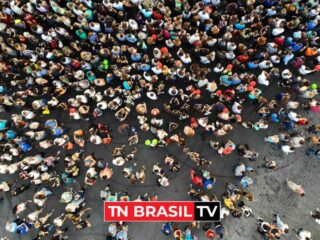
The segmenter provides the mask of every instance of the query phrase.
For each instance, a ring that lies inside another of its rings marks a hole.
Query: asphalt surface
[[[291,229],[289,235],[283,239],[295,239],[294,229],[302,227],[312,232],[314,240],[320,239],[320,226],[310,217],[310,212],[319,206],[320,193],[319,188],[320,181],[319,174],[319,161],[312,157],[307,157],[304,149],[299,149],[293,154],[286,157],[278,147],[263,142],[264,136],[275,134],[278,130],[277,126],[271,124],[270,129],[257,131],[236,126],[234,130],[226,136],[216,139],[221,141],[230,139],[236,143],[248,143],[249,147],[259,152],[260,156],[256,162],[243,161],[247,164],[253,166],[257,171],[250,175],[255,182],[250,189],[254,194],[254,200],[247,205],[253,209],[253,217],[236,219],[230,217],[224,221],[228,234],[225,239],[230,240],[255,240],[263,238],[257,232],[257,217],[261,217],[267,221],[272,222],[274,213],[279,213],[283,221],[288,224]],[[143,165],[147,168],[146,184],[139,184],[131,185],[122,175],[122,167],[113,166],[114,174],[110,180],[104,181],[99,179],[95,185],[87,188],[86,195],[86,207],[92,207],[89,220],[93,226],[78,232],[72,226],[67,234],[71,240],[101,240],[106,238],[108,224],[103,222],[103,204],[99,196],[100,192],[107,184],[111,185],[112,190],[127,190],[133,197],[147,192],[151,195],[157,194],[159,200],[191,200],[187,193],[191,182],[190,175],[190,169],[208,169],[217,178],[217,184],[209,193],[219,196],[224,192],[225,182],[240,182],[234,177],[233,170],[234,164],[239,162],[237,154],[233,153],[226,157],[221,157],[209,147],[209,140],[216,137],[207,135],[205,142],[199,135],[187,140],[187,144],[192,150],[201,152],[208,160],[213,160],[213,164],[208,167],[197,167],[178,147],[171,145],[167,148],[146,148],[143,143],[147,137],[152,137],[149,133],[139,134],[141,144],[137,145],[138,151],[135,158],[137,163],[136,169]],[[127,136],[118,134],[116,130],[119,123],[114,117],[112,113],[107,112],[101,117],[91,122],[83,121],[71,121],[65,113],[54,111],[50,117],[56,118],[70,128],[69,133],[95,122],[101,122],[110,125],[113,130],[114,142],[109,145],[94,145],[90,143],[85,145],[85,154],[95,153],[97,159],[103,159],[110,162],[112,148],[127,144]],[[4,230],[5,222],[15,219],[11,212],[12,207],[19,202],[31,199],[36,190],[33,187],[24,193],[16,197],[12,197],[8,194],[0,193],[4,200],[0,205],[1,209],[0,220],[0,237],[7,237],[11,240],[18,239],[33,239],[36,235],[34,230],[30,231],[27,236],[21,238],[17,235],[12,235]],[[162,223],[129,223],[129,236],[136,240],[154,240],[173,239],[164,235],[160,232]],[[46,211],[55,210],[53,217],[60,215],[64,208],[63,204],[59,203],[60,196],[70,185],[54,190],[54,195],[48,199]],[[156,178],[152,173],[152,165],[158,162],[166,169],[170,180],[170,187],[156,187]],[[163,164],[165,154],[171,154],[175,156],[182,166],[179,173],[170,173]],[[303,185],[306,191],[306,196],[302,198],[291,192],[286,186],[285,181],[288,177],[292,180]],[[243,120],[257,120],[257,115],[254,105],[247,104],[243,114]],[[263,156],[276,159],[279,168],[273,171],[263,168]],[[263,96],[270,98],[275,95],[278,90],[277,84],[272,84],[264,89]],[[73,187],[77,188],[84,183],[85,168],[83,166],[81,173]],[[138,126],[135,116],[133,113],[126,122],[133,125]],[[307,113],[314,123],[319,122],[319,116],[315,113]],[[66,153],[62,152],[61,161],[57,167],[57,171],[63,171],[63,157]],[[150,104],[152,106],[158,106],[168,99],[159,98],[159,100]],[[197,230],[193,232],[201,239],[205,239],[203,232]],[[17,176],[8,176],[0,175],[1,180],[13,179]],[[319,80],[319,75],[313,75],[309,77],[315,81]],[[52,148],[49,152],[56,152],[59,148]],[[176,226],[182,227],[186,224],[176,224]],[[127,147],[128,153],[133,147]],[[126,163],[127,167],[134,163]]]

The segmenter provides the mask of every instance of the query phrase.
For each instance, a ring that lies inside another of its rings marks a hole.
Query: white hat
[[[131,29],[136,30],[137,30],[139,26],[138,25],[138,24],[135,20],[131,19],[129,19],[129,25]]]
[[[71,202],[71,201],[73,197],[73,196],[72,192],[68,191],[66,192],[65,192],[61,195],[60,202],[63,203],[67,203]]]
[[[173,86],[169,88],[168,93],[172,96],[176,96],[178,93],[178,91],[176,87],[174,86]]]
[[[145,32],[141,31],[138,33],[138,38],[141,40],[143,40],[147,38],[147,36]]]
[[[113,164],[117,166],[121,166],[124,165],[125,161],[126,160],[122,157],[116,157],[118,158],[114,158],[112,161]]]
[[[151,99],[152,100],[157,100],[158,97],[157,96],[154,92],[147,92],[147,97]]]

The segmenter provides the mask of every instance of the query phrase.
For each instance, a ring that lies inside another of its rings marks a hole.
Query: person
[[[172,234],[173,232],[173,230],[170,222],[166,223],[162,225],[162,231],[161,229],[162,233],[163,233],[168,236]]]
[[[11,222],[7,221],[6,224],[5,228],[7,232],[8,231],[12,233],[16,233],[17,231],[17,229],[19,221],[21,221],[20,218],[19,218],[15,219],[15,220]]]
[[[299,239],[302,240],[312,240],[312,234],[308,231],[303,229],[303,228],[299,228],[301,229],[298,229],[297,234]]]
[[[316,222],[316,223],[320,224],[320,212],[318,208],[317,208],[315,212],[316,213],[311,212],[311,216],[313,217]]]
[[[28,232],[32,226],[32,225],[27,222],[28,221],[23,221],[22,223],[18,225],[16,229],[16,233],[22,236],[25,236]]]
[[[297,184],[294,182],[288,179],[286,179],[287,186],[290,187],[288,188],[302,197],[306,196],[305,195],[305,192],[302,186]]]
[[[275,214],[276,220],[276,224],[279,229],[281,229],[282,233],[285,235],[287,235],[289,232],[289,226],[282,221],[279,215],[280,214]]]

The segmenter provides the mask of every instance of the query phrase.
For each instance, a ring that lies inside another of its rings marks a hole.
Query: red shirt
[[[53,49],[56,49],[57,47],[57,42],[54,40],[52,40],[51,45]]]
[[[168,31],[164,30],[162,30],[162,33],[163,37],[167,38],[168,39],[172,38],[171,37],[170,33]]]
[[[303,62],[300,60],[298,60],[293,63],[294,68],[300,68],[302,66]]]
[[[237,57],[237,60],[243,63],[244,62],[248,61],[249,60],[249,56],[247,56],[241,55]]]
[[[216,235],[214,231],[215,230],[210,229],[206,231],[206,237],[210,239],[214,239]]]
[[[74,108],[69,108],[69,113],[75,113],[76,111],[76,109]]]
[[[152,15],[153,17],[154,18],[158,20],[161,20],[163,17],[159,12],[153,11]]]
[[[192,182],[196,185],[201,187],[202,186],[203,186],[202,178],[194,173],[194,170],[192,170],[191,173]]]
[[[72,60],[72,61],[71,63],[72,67],[77,69],[81,67],[81,65],[80,61],[76,60]]]
[[[192,179],[192,181],[195,185],[199,186],[203,186],[202,179],[202,178],[198,176],[194,176]]]
[[[227,155],[231,153],[232,151],[232,147],[231,146],[227,147],[225,150],[224,149],[222,153],[224,154],[222,155]]]
[[[6,15],[5,18],[4,17],[1,21],[6,24],[9,24],[11,21],[11,17],[8,15]]]
[[[199,89],[195,90],[195,89],[191,92],[197,95],[200,95],[201,93],[201,91]]]
[[[168,53],[168,48],[166,47],[162,47],[160,50],[162,54],[164,54]]]
[[[283,45],[285,41],[284,39],[280,37],[276,37],[274,40],[275,43],[279,45]]]
[[[307,125],[307,119],[299,119],[297,122],[298,125],[302,126]]]

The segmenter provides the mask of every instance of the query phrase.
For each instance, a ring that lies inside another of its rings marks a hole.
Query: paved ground
[[[319,163],[316,159],[306,156],[303,149],[298,150],[293,154],[286,156],[275,146],[268,145],[263,142],[264,137],[278,131],[274,125],[266,131],[260,131],[250,130],[238,127],[228,135],[218,140],[232,139],[235,143],[248,143],[250,147],[256,150],[261,154],[259,160],[250,164],[258,170],[252,176],[255,182],[251,188],[255,195],[255,200],[248,205],[253,208],[254,213],[252,217],[237,219],[230,218],[225,221],[228,231],[227,240],[250,240],[263,239],[256,231],[256,217],[262,217],[268,221],[273,221],[273,213],[279,213],[284,221],[292,228],[304,227],[312,232],[315,240],[320,239],[320,226],[315,223],[310,216],[310,211],[320,206],[319,202],[320,196],[319,186],[320,182],[319,174]],[[93,224],[92,228],[77,232],[72,229],[69,234],[71,240],[100,240],[105,239],[107,231],[107,224],[103,222],[103,205],[98,194],[107,184],[111,184],[113,190],[127,190],[135,196],[146,192],[158,194],[160,200],[190,200],[186,193],[191,182],[189,177],[190,169],[195,167],[191,161],[176,146],[171,146],[167,149],[155,149],[145,148],[143,144],[139,144],[137,158],[138,167],[144,164],[148,170],[145,184],[129,185],[126,179],[124,179],[121,173],[122,168],[113,167],[116,174],[108,181],[98,180],[97,184],[88,188],[86,195],[87,205],[92,208],[90,220]],[[237,182],[238,180],[233,177],[233,166],[238,160],[236,154],[221,158],[210,148],[208,141],[213,138],[207,135],[207,141],[202,141],[199,135],[187,141],[187,145],[192,146],[193,150],[200,151],[206,157],[214,162],[209,168],[217,178],[217,185],[211,192],[219,196],[223,193],[225,183],[230,181]],[[157,162],[163,163],[164,156],[169,153],[173,155],[180,161],[182,168],[178,174],[170,173],[171,185],[167,188],[160,188],[155,185],[156,178],[152,175],[151,170],[152,165]],[[8,236],[10,240],[19,239],[16,235],[11,235],[4,231],[5,221],[14,219],[9,210],[17,203],[27,199],[31,199],[35,190],[33,188],[18,197],[11,197],[2,193],[0,196],[5,196],[5,201],[1,203],[0,226],[0,237]],[[130,223],[129,228],[129,235],[136,240],[158,240],[167,239],[160,231],[161,223]],[[95,152],[97,158],[102,158],[106,160],[111,160],[111,149],[126,143],[126,138],[115,133],[114,142],[107,146],[95,146],[91,144],[87,144],[85,149],[87,153]],[[295,195],[288,190],[284,182],[287,177],[303,185],[306,191],[306,196],[302,198]],[[48,209],[55,209],[55,217],[63,207],[58,201],[65,188],[60,188],[48,202]],[[71,122],[65,114],[53,113],[56,117],[70,127],[72,131],[90,123],[84,121],[78,122]],[[263,156],[274,157],[280,167],[274,171],[263,169]],[[248,105],[243,115],[245,119],[255,120],[255,108]],[[118,125],[112,114],[104,114],[102,121],[110,124],[113,129]],[[264,96],[271,96],[275,94],[275,85],[265,89]],[[311,114],[312,122],[319,122],[319,116]],[[293,230],[286,239],[292,240],[296,238]],[[32,232],[22,239],[32,239],[36,233]],[[83,185],[84,171],[78,180]],[[64,163],[60,163],[57,170],[62,170]],[[204,240],[203,234],[199,232],[197,236]],[[148,135],[140,135],[141,139],[145,139]],[[8,179],[8,176],[0,176],[0,179]],[[133,115],[130,122],[135,121]],[[317,74],[313,78],[317,80]],[[154,104],[160,104],[163,100]],[[52,149],[53,153],[58,149]]]

